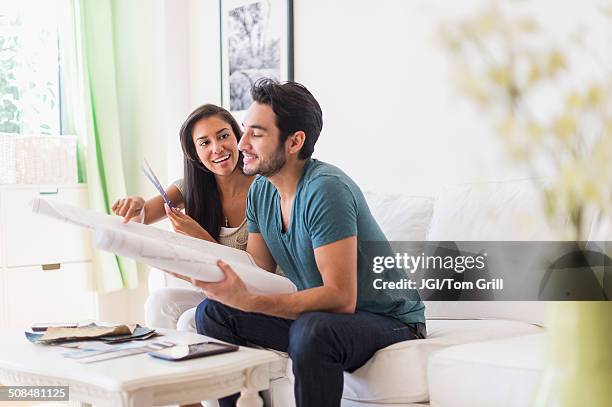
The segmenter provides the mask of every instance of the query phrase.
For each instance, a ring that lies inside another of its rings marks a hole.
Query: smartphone
[[[189,345],[179,345],[158,351],[150,352],[148,354],[153,357],[173,361],[179,361],[225,353],[236,351],[239,349],[239,346],[213,342],[203,342]]]

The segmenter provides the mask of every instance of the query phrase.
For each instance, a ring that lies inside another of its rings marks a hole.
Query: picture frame
[[[293,0],[220,0],[221,52],[221,104],[240,120],[252,101],[249,88],[260,78],[266,77],[281,81],[293,81]]]

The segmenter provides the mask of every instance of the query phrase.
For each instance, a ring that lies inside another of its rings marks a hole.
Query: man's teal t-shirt
[[[380,290],[373,287],[373,279],[380,278],[389,281],[399,281],[407,276],[400,269],[388,269],[382,275],[373,273],[370,242],[382,242],[387,255],[393,255],[390,245],[371,213],[362,192],[352,179],[337,167],[314,159],[308,159],[297,187],[287,232],[283,233],[279,194],[275,186],[264,177],[258,176],[249,189],[247,200],[247,212],[248,232],[261,233],[271,254],[286,276],[301,290],[324,285],[315,260],[314,249],[351,236],[357,236],[358,253],[357,270],[357,311],[364,311],[394,317],[406,323],[425,322],[424,306],[416,290]],[[381,245],[377,244],[377,255],[381,255],[380,250]]]

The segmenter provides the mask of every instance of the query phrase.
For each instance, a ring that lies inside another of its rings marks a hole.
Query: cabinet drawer
[[[5,269],[6,301],[6,325],[10,328],[25,328],[36,322],[67,322],[89,319],[97,319],[97,301],[94,289],[93,266],[89,263],[73,263],[71,264],[62,264],[58,270],[43,271],[41,266],[18,267]]]
[[[36,188],[25,188],[5,190],[1,192],[1,204],[2,212],[0,222],[2,226],[5,244],[6,266],[11,267],[51,263],[80,262],[91,260],[91,239],[90,232],[83,228],[65,223],[57,220],[33,213],[31,209],[31,200],[35,197],[42,196],[77,206],[87,206],[86,188],[67,187],[65,188],[53,188],[47,191]]]

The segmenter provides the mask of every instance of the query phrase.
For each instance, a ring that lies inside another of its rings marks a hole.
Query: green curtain
[[[74,0],[74,22],[79,82],[79,91],[83,105],[80,109],[81,128],[84,135],[84,147],[79,155],[80,159],[80,168],[86,171],[91,209],[105,213],[111,213],[110,208],[116,198],[126,196],[126,191],[120,144],[120,129],[115,71],[114,20],[111,0]],[[138,284],[136,263],[132,260],[119,257],[109,253],[95,250],[94,256],[97,272],[98,290],[107,292],[125,288],[136,288]]]

